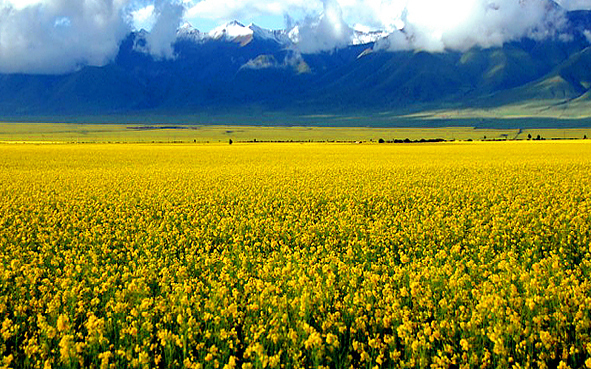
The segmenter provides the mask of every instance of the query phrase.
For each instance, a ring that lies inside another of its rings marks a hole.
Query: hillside
[[[0,114],[3,120],[57,119],[66,121],[83,116],[90,120],[102,120],[124,116],[165,116],[170,120],[180,117],[270,112],[293,117],[324,114],[347,116],[377,116],[386,112],[392,117],[415,116],[462,118],[566,117],[576,119],[589,117],[591,78],[591,50],[586,36],[591,26],[590,11],[569,12],[569,37],[519,40],[492,48],[473,48],[464,52],[384,51],[373,47],[381,34],[358,37],[360,41],[330,52],[303,55],[292,45],[284,32],[266,30],[252,25],[247,27],[235,22],[206,35],[189,27],[179,29],[172,59],[156,59],[144,52],[146,32],[132,33],[122,42],[116,60],[103,67],[85,67],[73,73],[56,76],[32,75],[0,75]]]

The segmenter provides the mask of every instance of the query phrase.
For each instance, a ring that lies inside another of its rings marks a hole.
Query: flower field
[[[0,145],[0,367],[24,368],[591,368],[591,141],[570,142],[516,142],[407,145],[275,144],[231,145]]]

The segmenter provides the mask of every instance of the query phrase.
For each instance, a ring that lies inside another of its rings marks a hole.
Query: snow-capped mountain
[[[389,36],[390,33],[386,31],[374,31],[354,30],[353,36],[351,40],[351,45],[364,45],[374,43]]]
[[[242,46],[246,46],[254,39],[258,39],[268,41],[273,41],[281,45],[288,46],[291,42],[285,30],[268,30],[253,24],[246,26],[237,21],[233,21],[215,28],[207,33],[202,33],[187,22],[178,30],[177,35],[179,38],[192,39],[197,42],[214,41],[223,41],[237,43]]]
[[[239,43],[244,46],[251,42],[254,36],[254,31],[247,27],[236,21],[234,21],[218,27],[212,30],[208,33],[208,37],[213,40],[221,40]]]
[[[185,22],[177,31],[177,38],[193,39],[193,40],[197,41],[201,41],[208,35],[203,33],[202,33],[197,29],[192,26],[190,22]]]
[[[251,24],[247,27],[254,32],[255,37],[259,37],[260,39],[274,41],[282,45],[290,45],[290,40],[286,31],[284,30],[271,30],[265,29],[253,24]]]
[[[289,30],[271,30],[260,27],[254,24],[246,26],[237,21],[233,21],[215,28],[207,33],[201,32],[188,23],[180,27],[177,33],[178,37],[184,39],[190,39],[196,42],[217,41],[223,41],[235,43],[245,46],[255,39],[274,42],[284,47],[292,47],[296,49],[299,38],[299,26],[295,26]],[[352,34],[349,45],[359,45],[370,44],[388,36],[388,32],[384,31],[368,31],[356,29]]]
[[[298,30],[297,26],[289,30],[267,30],[252,24],[245,26],[237,22],[231,22],[208,32],[201,32],[188,23],[178,29],[172,48],[172,58],[152,56],[149,43],[149,34],[145,31],[130,33],[120,45],[116,59],[103,67],[86,67],[65,75],[56,76],[0,74],[0,119],[31,117],[124,114],[194,115],[204,111],[211,112],[241,111],[254,106],[275,111],[288,110],[297,114],[335,113],[340,115],[345,111],[388,111],[420,109],[427,105],[435,109],[449,103],[453,106],[485,106],[531,102],[552,102],[554,107],[572,103],[587,104],[591,91],[591,49],[589,45],[591,26],[591,11],[568,12],[570,38],[524,39],[512,41],[497,47],[431,53],[419,50],[390,51],[376,46],[376,42],[387,42],[386,33],[356,26],[348,43],[324,52],[304,53],[293,38]]]

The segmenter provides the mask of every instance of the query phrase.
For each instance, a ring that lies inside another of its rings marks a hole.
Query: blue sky
[[[268,29],[283,29],[285,26],[285,19],[283,16],[275,15],[258,15],[237,20],[245,24],[246,25],[252,23],[256,24],[260,27]],[[195,27],[204,32],[209,31],[223,23],[223,21],[221,20],[212,19],[200,17],[194,17],[187,20]]]
[[[269,14],[265,15],[257,15],[249,16],[239,19],[233,19],[241,22],[246,25],[253,23],[263,28],[270,29],[281,29],[285,28],[285,17],[280,15]],[[204,32],[209,31],[224,23],[230,19],[215,19],[200,17],[193,17],[185,19],[189,22],[196,28]]]

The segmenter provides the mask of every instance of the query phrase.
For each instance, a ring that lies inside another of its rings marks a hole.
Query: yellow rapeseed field
[[[573,142],[517,142],[408,145],[272,144],[234,145],[0,145],[0,368],[410,368],[591,368],[591,142]]]

